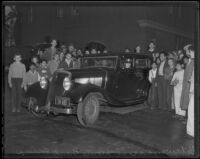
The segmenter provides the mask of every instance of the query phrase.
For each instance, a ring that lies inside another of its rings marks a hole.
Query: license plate
[[[70,104],[70,99],[66,97],[55,97],[55,104],[58,105],[69,106]]]

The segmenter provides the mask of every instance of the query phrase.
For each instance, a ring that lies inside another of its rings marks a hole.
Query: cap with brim
[[[185,45],[183,49],[185,50],[189,49],[187,48],[189,47],[193,44],[189,44]]]

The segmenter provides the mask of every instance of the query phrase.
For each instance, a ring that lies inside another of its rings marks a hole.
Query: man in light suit
[[[192,73],[194,66],[194,57],[193,59],[190,55],[190,47],[192,47],[190,43],[188,46],[187,44],[184,48],[184,49],[186,52],[186,53],[190,58],[189,57],[189,62],[187,64],[185,68],[183,82],[183,86],[181,96],[181,104],[180,102],[181,109],[186,110],[188,109],[189,101],[189,96],[190,84],[189,80],[191,79]]]
[[[164,70],[165,70],[167,66],[168,68],[167,57],[167,53],[163,51],[161,52],[160,53],[160,58],[161,62],[158,67],[156,78],[157,87],[158,91],[158,108],[161,109],[166,110],[167,108],[166,90],[166,85],[167,83],[164,77]]]

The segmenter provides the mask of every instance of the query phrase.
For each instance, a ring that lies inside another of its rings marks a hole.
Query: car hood
[[[85,68],[83,69],[74,69],[68,70],[69,74],[71,74],[71,80],[76,83],[83,84],[88,84],[88,83],[96,85],[102,87],[105,83],[105,79],[109,70],[110,69],[104,68]],[[57,78],[56,81],[60,83],[60,82],[62,83],[64,79],[64,78],[68,76],[68,73],[63,72],[59,72],[56,77]]]

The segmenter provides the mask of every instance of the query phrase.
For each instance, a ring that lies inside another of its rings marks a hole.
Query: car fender
[[[75,85],[71,92],[70,91],[70,95],[73,99],[75,103],[76,100],[76,103],[82,102],[83,99],[90,93],[98,93],[102,94],[103,98],[105,94],[105,90],[102,88],[92,84],[88,83],[89,84],[75,84]]]

